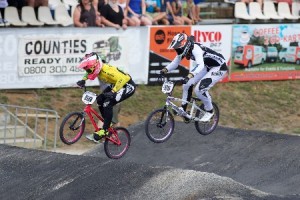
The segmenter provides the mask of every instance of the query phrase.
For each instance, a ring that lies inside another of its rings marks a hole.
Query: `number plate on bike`
[[[162,92],[166,94],[172,92],[174,85],[175,84],[171,81],[166,81],[162,86]]]
[[[82,99],[82,101],[86,104],[93,104],[97,97],[97,96],[96,94],[92,92],[87,91],[83,94]]]

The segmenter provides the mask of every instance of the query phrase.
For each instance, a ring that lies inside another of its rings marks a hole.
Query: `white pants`
[[[203,101],[204,107],[205,110],[209,111],[213,109],[212,100],[208,90],[212,87],[219,81],[224,78],[224,77],[227,72],[228,71],[220,71],[221,66],[217,67],[213,67],[208,72],[206,67],[205,67],[196,75],[192,78],[185,84],[183,84],[183,90],[182,99],[189,101],[191,97],[192,93],[192,89],[194,85],[196,85],[194,90],[197,97]],[[183,108],[187,105],[182,104]]]

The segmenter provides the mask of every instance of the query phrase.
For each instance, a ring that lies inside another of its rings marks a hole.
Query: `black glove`
[[[109,92],[107,92],[103,94],[105,98],[112,99],[114,98],[114,95],[115,93],[111,91]]]
[[[81,80],[77,82],[77,85],[81,88],[85,87],[85,82],[87,81],[83,80]]]
[[[160,74],[166,74],[168,72],[167,68],[163,68],[160,72]]]
[[[189,80],[190,78],[188,76],[183,79],[181,81],[182,84],[186,84]]]

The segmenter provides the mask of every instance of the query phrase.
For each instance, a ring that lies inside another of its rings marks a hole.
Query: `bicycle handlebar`
[[[183,79],[179,80],[174,80],[176,81],[171,80],[167,77],[162,74],[160,74],[160,76],[158,78],[158,82],[170,81],[174,82],[174,88],[178,83],[182,83]]]

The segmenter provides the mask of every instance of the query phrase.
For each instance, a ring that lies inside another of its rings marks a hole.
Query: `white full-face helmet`
[[[184,33],[180,33],[175,35],[171,43],[168,48],[169,49],[174,49],[180,57],[185,57],[189,51],[193,48],[193,41],[187,36],[188,35]]]

